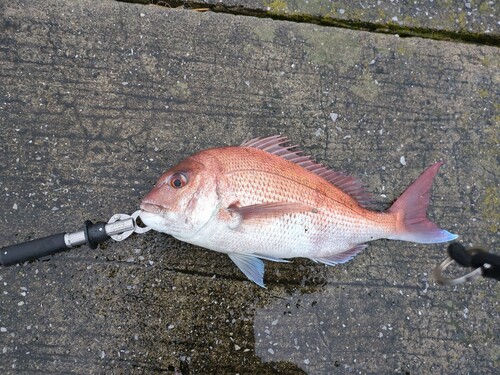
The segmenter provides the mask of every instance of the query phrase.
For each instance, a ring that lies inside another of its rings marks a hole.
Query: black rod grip
[[[7,266],[22,262],[39,258],[60,252],[69,248],[64,241],[65,233],[61,233],[18,244],[7,246],[0,249],[0,265]]]

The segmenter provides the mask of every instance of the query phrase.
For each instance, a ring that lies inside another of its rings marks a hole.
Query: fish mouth
[[[165,213],[166,208],[160,205],[154,204],[153,203],[141,202],[140,207],[141,210],[149,213],[158,214],[162,214],[164,211]]]

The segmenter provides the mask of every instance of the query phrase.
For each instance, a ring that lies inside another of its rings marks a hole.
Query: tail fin
[[[423,172],[416,181],[411,184],[389,209],[388,212],[396,215],[397,225],[397,233],[389,238],[394,239],[419,243],[437,243],[451,241],[458,237],[458,236],[440,228],[435,224],[428,220],[426,214],[430,199],[430,192],[433,180],[443,162],[438,162],[433,165]]]

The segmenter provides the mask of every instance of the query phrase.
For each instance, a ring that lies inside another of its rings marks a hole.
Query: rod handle
[[[8,246],[1,248],[0,253],[0,265],[7,266],[39,258],[60,252],[70,248],[65,242],[65,233],[59,233],[46,237]]]

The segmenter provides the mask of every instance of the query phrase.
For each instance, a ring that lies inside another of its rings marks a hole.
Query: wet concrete
[[[102,1],[5,2],[0,2],[0,192],[0,246],[66,230],[79,230],[85,219],[106,220],[116,212],[131,213],[162,171],[195,151],[209,147],[236,144],[254,136],[283,133],[327,166],[358,175],[380,199],[380,209],[386,208],[426,166],[438,160],[447,161],[435,182],[430,216],[444,228],[459,234],[464,245],[482,245],[493,250],[498,244],[499,213],[498,108],[499,50],[493,47],[408,38],[256,18]],[[499,286],[492,280],[482,280],[457,287],[437,286],[429,274],[445,257],[445,245],[421,245],[379,240],[348,264],[327,268],[302,259],[286,264],[266,263],[266,290],[249,283],[226,256],[181,243],[165,235],[150,233],[92,250],[83,247],[54,256],[49,260],[0,269],[0,370],[2,374],[46,373],[107,374],[181,374],[465,373],[493,374],[499,365]]]

